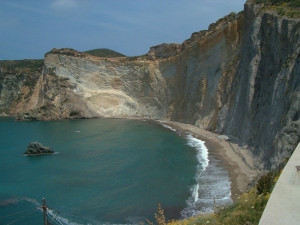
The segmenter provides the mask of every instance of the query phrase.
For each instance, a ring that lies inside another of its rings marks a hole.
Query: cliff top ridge
[[[58,54],[71,56],[87,58],[93,57],[102,58],[111,58],[126,57],[126,56],[122,54],[112,50],[103,48],[104,49],[95,49],[82,52],[76,50],[71,48],[60,48],[62,49],[53,48],[53,49],[45,54],[45,56],[49,54]]]
[[[267,11],[272,11],[276,12],[279,16],[284,16],[290,18],[300,18],[300,1],[298,0],[249,0],[245,3],[253,3],[260,6],[262,11],[264,12]]]
[[[126,57],[126,55],[120,53],[112,50],[111,49],[101,48],[99,49],[94,49],[86,51],[83,52],[89,54],[90,54],[90,55],[98,57],[110,58],[121,57]]]
[[[192,33],[191,37],[185,41],[181,44],[172,43],[168,44],[165,43],[157,45],[151,47],[146,55],[146,59],[151,60],[157,60],[171,57],[179,54],[191,47],[192,47],[193,43],[198,41],[205,37],[209,37],[229,24],[235,20],[239,20],[240,18],[244,16],[244,11],[240,11],[242,12],[236,13],[232,12],[229,14],[218,20],[214,23],[210,24],[207,30],[201,30],[201,31]],[[247,0],[246,5],[255,4],[255,14],[264,13],[266,12],[273,13],[290,18],[300,18],[300,0]],[[75,50],[70,48],[64,48],[60,49],[54,48],[49,52],[45,54],[45,56],[48,54],[59,54],[79,57],[90,58],[96,57],[107,58],[114,58],[125,57],[130,60],[135,60],[139,58],[139,56],[133,57],[127,57],[120,53],[107,49],[97,49],[81,52]]]

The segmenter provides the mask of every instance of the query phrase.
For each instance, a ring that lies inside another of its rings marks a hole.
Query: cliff
[[[14,78],[1,69],[1,76],[8,84],[0,87],[1,98],[0,111],[12,115],[18,115],[18,119],[54,119],[104,117],[132,117],[171,120],[193,124],[199,127],[230,136],[233,140],[243,146],[247,145],[257,158],[258,167],[267,168],[276,167],[290,155],[300,139],[300,89],[300,67],[299,63],[300,39],[300,20],[280,16],[274,11],[265,9],[260,5],[247,1],[243,12],[226,16],[210,26],[208,30],[193,33],[191,37],[180,45],[176,44],[153,46],[146,56],[136,57],[101,58],[69,49],[54,49],[45,55],[44,66],[40,76],[32,76],[36,82],[25,99],[19,97],[25,95],[23,78]],[[14,79],[11,85],[7,80]],[[10,93],[15,93],[9,99]],[[4,110],[3,105],[7,105]]]
[[[6,60],[4,61],[0,61],[0,114],[5,115],[16,115],[17,113],[25,111],[32,107],[32,101],[35,95],[33,91],[36,85],[41,73],[43,65],[43,60],[26,60],[14,61]]]

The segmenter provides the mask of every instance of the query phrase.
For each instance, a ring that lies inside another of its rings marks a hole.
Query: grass
[[[95,49],[86,51],[83,52],[89,54],[93,56],[100,57],[112,58],[117,57],[126,57],[126,56],[120,53],[109,49],[103,48],[99,49]]]
[[[27,69],[31,71],[29,72],[39,71],[42,69],[44,62],[43,60],[35,59],[26,59],[22,60],[0,60],[0,67],[3,67],[9,70],[13,70],[18,68],[21,69]]]
[[[49,54],[55,54],[71,56],[78,57],[84,57],[88,55],[92,55],[92,56],[109,58],[120,57],[126,57],[126,56],[120,53],[116,52],[112,50],[106,49],[96,49],[83,52],[78,52],[78,51],[71,48],[65,48],[57,49],[55,48],[45,54],[45,56]]]
[[[147,220],[147,224],[151,225],[155,224],[162,225],[206,225],[210,224],[217,225],[241,225],[245,224],[250,225],[258,224],[265,207],[272,191],[280,175],[281,171],[275,171],[267,174],[261,177],[258,181],[254,188],[253,188],[248,192],[238,197],[238,200],[232,204],[220,207],[216,206],[213,213],[200,214],[200,215],[182,220],[176,220],[166,221],[163,209],[159,204],[158,211],[155,215],[156,222],[154,223]]]
[[[277,12],[280,16],[286,16],[292,18],[299,18],[300,16],[300,1],[298,0],[253,0],[254,3],[259,4],[263,4],[265,10],[273,10]]]

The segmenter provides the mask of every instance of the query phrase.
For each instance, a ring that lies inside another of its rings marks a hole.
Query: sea
[[[209,153],[204,141],[195,138],[189,133],[182,133],[163,124],[146,121],[142,121],[119,119],[101,119],[46,121],[17,121],[13,118],[7,117],[0,117],[0,224],[19,224],[38,225],[43,224],[42,198],[46,199],[47,211],[47,220],[52,224],[139,224],[147,220],[154,221],[159,203],[163,209],[167,219],[180,219],[205,212],[210,212],[218,205],[226,204],[231,202],[230,181],[228,173],[221,161]],[[53,149],[56,153],[50,155],[28,156],[24,155],[29,142],[38,142]]]

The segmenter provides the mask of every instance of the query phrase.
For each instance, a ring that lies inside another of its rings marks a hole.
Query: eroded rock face
[[[216,125],[216,131],[229,134],[242,144],[252,146],[255,155],[259,157],[259,161],[263,162],[263,166],[269,168],[276,167],[280,161],[286,160],[287,156],[291,155],[297,144],[300,140],[300,122],[299,118],[300,104],[300,20],[280,17],[271,11],[263,13],[253,3],[249,2],[245,5],[245,19],[243,35],[238,63],[233,74],[226,79],[233,79],[230,85],[231,90],[229,97],[219,96],[224,99],[220,110],[216,111],[218,114],[218,121]]]
[[[26,111],[22,111],[17,114],[17,120],[49,120],[68,119],[72,119],[91,118],[99,116],[97,113],[90,111],[86,103],[73,91],[74,85],[69,82],[67,78],[61,77],[56,75],[50,70],[44,68],[37,84],[35,88],[35,96],[31,99],[32,101],[31,107]]]
[[[177,44],[163,44],[155,46],[154,46],[150,48],[149,52],[147,53],[147,57],[149,60],[153,60],[167,58],[177,55],[181,52],[182,46],[183,45]]]
[[[33,105],[32,101],[35,95],[34,91],[38,81],[41,74],[42,66],[42,61],[40,65],[34,71],[30,68],[20,67],[21,66],[16,66],[0,67],[0,112],[6,115],[16,115],[17,113],[29,110]],[[27,66],[35,63],[29,62]],[[27,60],[30,61],[40,61],[42,60]]]
[[[259,166],[266,168],[276,167],[291,154],[300,139],[300,41],[300,20],[281,17],[270,11],[261,11],[259,6],[247,1],[244,12],[237,14],[231,14],[211,25],[208,30],[195,33],[181,45],[161,45],[152,47],[147,56],[132,58],[118,58],[112,59],[95,57],[69,49],[55,49],[45,55],[45,66],[35,85],[27,97],[15,102],[5,113],[18,114],[20,119],[39,119],[48,120],[70,118],[113,117],[132,117],[171,120],[188,123],[226,135],[232,140],[244,145],[248,145],[258,159]],[[12,89],[17,93],[24,89],[23,81],[16,80],[17,85],[12,85]],[[0,87],[1,96],[9,96],[9,84],[4,89]]]
[[[54,152],[51,148],[43,146],[41,143],[35,142],[31,142],[30,144],[29,142],[26,152],[23,154],[28,155],[34,155],[49,154],[53,154]]]
[[[54,54],[48,53],[45,58],[45,65],[47,70],[53,72],[57,77],[68,80],[69,85],[69,89],[82,103],[86,104],[86,109],[91,114],[83,113],[78,114],[89,118],[91,115],[106,117],[135,117],[163,118],[165,117],[167,102],[167,85],[161,73],[157,67],[156,62],[124,59],[107,59],[92,57],[72,57],[65,55]],[[56,100],[62,99],[60,95],[56,95]],[[44,93],[48,96],[50,90]],[[54,95],[51,99],[55,99]],[[78,108],[76,105],[73,106]]]

